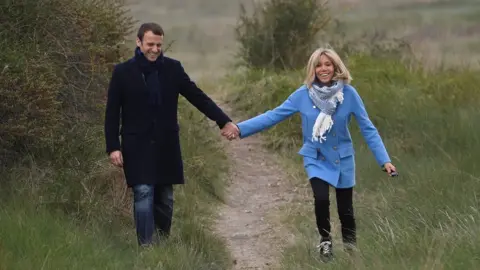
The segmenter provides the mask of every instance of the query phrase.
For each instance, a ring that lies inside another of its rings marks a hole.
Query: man
[[[115,66],[109,86],[105,120],[105,130],[106,150],[113,164],[123,168],[127,184],[133,190],[134,202],[134,216],[138,241],[140,245],[147,246],[153,243],[153,236],[156,231],[161,236],[167,237],[170,232],[173,210],[173,184],[184,184],[184,179],[177,116],[178,99],[179,93],[210,119],[216,122],[223,132],[237,130],[230,118],[200,89],[192,82],[179,61],[164,56],[162,50],[164,30],[157,23],[145,23],[140,26],[137,34],[135,56],[127,61]]]

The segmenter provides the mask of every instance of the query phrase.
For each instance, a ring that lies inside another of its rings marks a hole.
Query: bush
[[[26,151],[37,153],[46,148],[52,150],[52,146],[76,138],[70,137],[69,131],[79,125],[87,126],[101,118],[102,102],[111,64],[119,61],[121,54],[119,45],[127,34],[132,24],[131,18],[127,16],[117,0],[23,0],[19,1],[8,1],[0,7],[0,61],[2,65],[0,73],[0,146],[1,151],[0,162],[13,161],[12,157]]]
[[[238,24],[236,28],[236,38],[240,45],[239,57],[243,62],[243,64],[253,68],[269,68],[277,70],[285,69],[300,68],[305,64],[314,47],[317,36],[328,24],[330,19],[326,5],[323,1],[315,0],[270,0],[265,3],[255,4],[253,16],[249,17],[246,10],[245,6],[241,4],[241,11]]]

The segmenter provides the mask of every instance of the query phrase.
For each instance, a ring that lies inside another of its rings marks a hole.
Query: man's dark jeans
[[[173,209],[173,185],[133,185],[134,205],[134,214],[137,237],[139,245],[144,246],[151,245],[154,241],[154,234],[157,233],[159,237],[168,237],[171,228]]]

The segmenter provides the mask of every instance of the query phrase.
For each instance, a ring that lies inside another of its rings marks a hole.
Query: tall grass
[[[480,261],[480,210],[480,178],[478,162],[480,150],[480,141],[477,135],[480,130],[478,104],[480,80],[475,71],[458,69],[424,72],[421,64],[406,65],[396,58],[357,53],[349,56],[347,62],[354,78],[352,83],[362,97],[372,120],[377,127],[400,174],[399,178],[388,178],[379,168],[360,134],[354,120],[350,126],[356,150],[357,178],[354,201],[358,225],[359,253],[351,258],[342,252],[338,219],[332,204],[333,222],[337,260],[331,264],[322,265],[314,248],[319,239],[314,220],[313,199],[302,165],[300,156],[296,154],[301,145],[300,117],[295,116],[264,132],[265,146],[274,151],[283,153],[291,183],[297,187],[297,200],[282,210],[285,221],[297,235],[297,243],[284,252],[283,269],[385,269],[389,267],[396,269],[474,269]],[[231,105],[244,114],[245,119],[278,106],[302,83],[303,71],[295,71],[273,74],[266,71],[250,70],[230,78],[234,86],[230,97]]]
[[[181,140],[186,172],[186,185],[175,187],[174,218],[171,237],[168,241],[153,249],[141,250],[137,247],[131,207],[131,192],[125,188],[123,174],[109,166],[103,152],[101,133],[91,137],[90,155],[96,157],[96,162],[92,160],[83,160],[81,154],[75,162],[81,163],[85,161],[84,166],[77,166],[53,163],[48,166],[34,162],[24,165],[10,168],[7,176],[11,185],[3,187],[1,194],[2,208],[0,212],[0,269],[203,269],[227,269],[230,258],[223,242],[213,234],[211,228],[218,202],[222,200],[224,195],[224,175],[228,170],[226,157],[218,141],[221,137],[213,135],[208,123],[193,107],[182,100],[180,110]],[[71,193],[76,196],[64,196]]]

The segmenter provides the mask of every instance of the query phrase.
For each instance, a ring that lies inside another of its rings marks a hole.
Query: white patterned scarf
[[[325,134],[330,131],[330,130],[333,125],[333,121],[332,116],[336,110],[337,104],[343,102],[343,92],[344,82],[341,80],[332,82],[334,83],[330,86],[321,86],[318,82],[314,82],[308,90],[309,96],[316,107],[320,109],[320,112],[315,122],[312,133],[312,141],[318,141],[321,143],[326,140]]]

